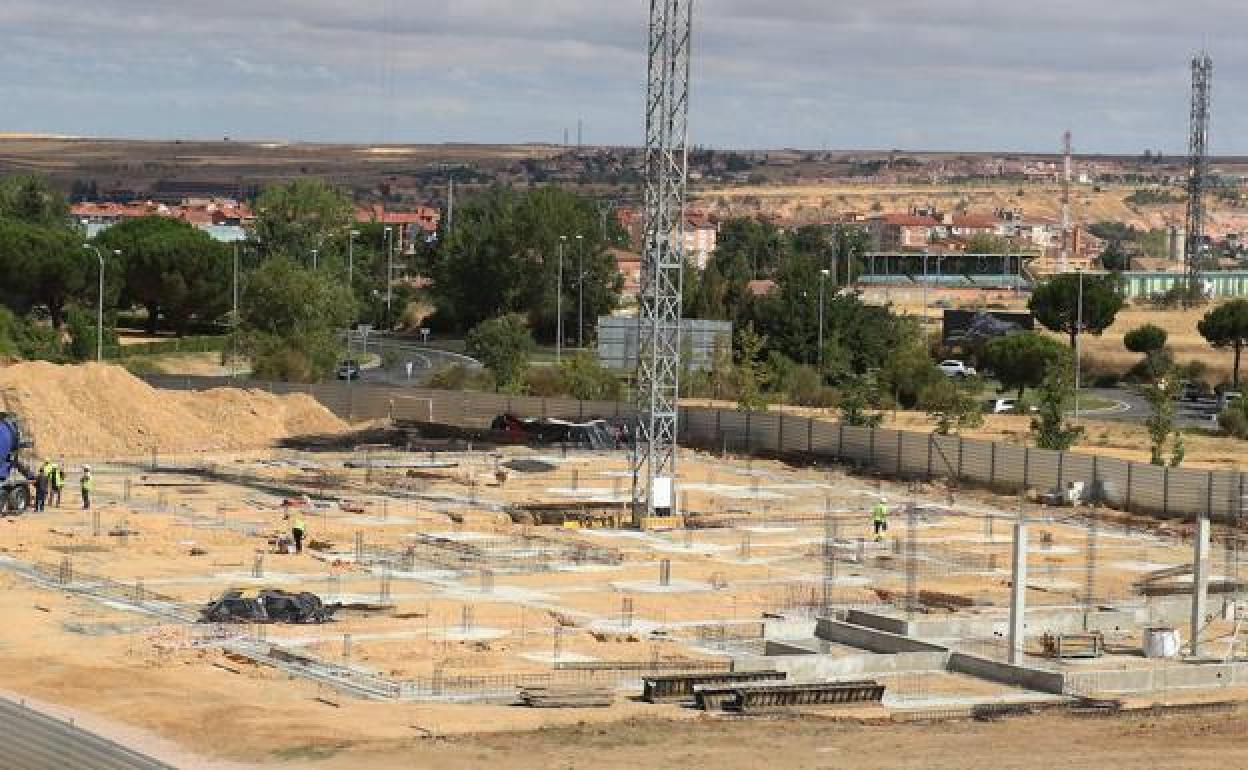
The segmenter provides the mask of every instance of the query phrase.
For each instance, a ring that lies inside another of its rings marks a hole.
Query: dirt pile
[[[277,396],[257,390],[219,389],[199,393],[157,390],[118,367],[105,365],[60,366],[37,361],[0,368],[0,408],[21,415],[40,454],[73,457],[139,456],[150,452],[175,453],[268,447],[288,436],[340,432],[348,426],[312,398],[304,395]]]

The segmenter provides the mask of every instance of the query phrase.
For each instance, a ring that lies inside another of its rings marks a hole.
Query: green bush
[[[463,364],[456,363],[442,368],[434,373],[430,380],[430,388],[442,390],[459,390],[482,391],[492,390],[494,386],[493,376],[486,370],[478,368],[471,368]]]

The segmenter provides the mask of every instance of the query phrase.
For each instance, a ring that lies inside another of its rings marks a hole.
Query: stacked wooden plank
[[[613,689],[602,687],[520,687],[519,698],[520,705],[536,708],[600,708],[613,706],[615,695]]]

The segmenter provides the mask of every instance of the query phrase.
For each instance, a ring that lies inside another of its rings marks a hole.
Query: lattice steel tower
[[[635,522],[639,524],[641,517],[674,509],[680,360],[680,331],[683,270],[690,62],[693,0],[651,0],[646,114],[645,181],[645,229],[639,301],[637,395],[639,422],[633,468],[633,498]]]
[[[1198,276],[1203,258],[1206,210],[1205,205],[1209,166],[1208,155],[1211,85],[1213,66],[1210,56],[1204,51],[1192,59],[1192,81],[1191,120],[1189,142],[1190,158],[1185,259],[1188,292],[1194,294],[1198,288]]]

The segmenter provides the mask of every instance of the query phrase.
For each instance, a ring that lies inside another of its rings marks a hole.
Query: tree
[[[142,305],[147,311],[147,332],[152,333],[163,327],[184,334],[192,317],[211,322],[222,315],[230,308],[232,259],[230,247],[217,241],[205,232],[185,222],[165,217],[152,216],[133,219],[114,226],[100,234],[97,239],[100,249],[106,254],[119,249],[124,270],[124,288],[121,298],[122,303]]]
[[[558,369],[563,381],[564,390],[575,399],[586,401],[608,401],[617,400],[622,396],[623,386],[620,378],[602,366],[594,355],[588,352],[580,352],[572,356],[565,358]]]
[[[1134,366],[1129,374],[1130,379],[1148,382],[1158,382],[1174,368],[1173,354],[1165,347],[1168,335],[1165,330],[1153,324],[1147,324],[1130,331],[1124,337],[1124,346],[1132,352],[1143,354],[1145,358]]]
[[[1219,306],[1208,312],[1198,324],[1197,328],[1201,335],[1215,348],[1232,348],[1234,352],[1233,379],[1233,386],[1238,389],[1240,381],[1240,365],[1243,348],[1248,341],[1248,300],[1236,299]]]
[[[983,423],[983,411],[973,388],[962,382],[956,382],[948,378],[943,379],[930,385],[924,390],[923,399],[928,415],[936,420],[935,432],[940,435],[949,435],[965,429],[979,428]]]
[[[1181,433],[1175,425],[1175,399],[1177,395],[1177,381],[1172,380],[1165,387],[1158,385],[1147,386],[1144,390],[1144,394],[1153,410],[1146,423],[1150,438],[1151,464],[1164,467],[1166,463],[1164,454],[1167,442],[1173,434],[1174,444],[1171,456],[1173,466],[1177,467],[1182,461],[1185,452],[1185,448]]]
[[[1129,351],[1146,355],[1159,351],[1165,346],[1168,336],[1165,330],[1153,324],[1146,324],[1127,332],[1124,336],[1124,345]]]
[[[985,233],[978,233],[971,236],[967,241],[966,254],[1008,254],[1015,250],[1007,239]]]
[[[761,357],[766,340],[756,332],[752,322],[738,332],[737,343],[738,358],[737,369],[738,407],[743,411],[767,411],[767,400],[763,391],[771,378]]]
[[[59,330],[64,322],[66,309],[73,302],[95,304],[98,282],[98,264],[95,254],[84,249],[80,237],[66,227],[48,226],[10,219],[0,219],[0,275],[4,276],[3,301],[20,314],[26,314],[36,307],[46,307],[54,328]]]
[[[878,427],[884,418],[882,414],[868,414],[867,409],[872,405],[873,393],[870,384],[865,377],[853,376],[842,384],[840,398],[840,419],[845,425],[855,427]]]
[[[1052,367],[1066,364],[1071,353],[1052,337],[1033,332],[1022,332],[993,339],[986,347],[984,353],[986,367],[993,372],[1004,388],[1017,390],[1020,402],[1027,387],[1035,388],[1041,385],[1047,373]]]
[[[1054,277],[1036,287],[1029,302],[1029,308],[1042,325],[1054,332],[1068,334],[1072,350],[1076,347],[1079,330],[1080,306],[1079,297],[1082,293],[1082,330],[1098,336],[1111,326],[1124,303],[1117,280],[1114,276],[1084,276],[1068,273]]]
[[[516,314],[509,314],[481,322],[470,331],[466,338],[466,350],[469,355],[479,360],[494,376],[496,389],[516,389],[523,381],[524,375],[529,365],[529,358],[535,344],[523,316]]]
[[[254,371],[258,378],[288,381],[310,382],[322,379],[333,371],[341,347],[336,334],[348,322],[349,296],[345,286],[323,273],[311,271],[282,255],[267,260],[248,275],[240,305],[239,349],[251,357]]]
[[[1073,372],[1069,360],[1064,360],[1060,364],[1050,367],[1039,389],[1038,415],[1031,420],[1031,432],[1037,447],[1064,451],[1074,445],[1084,433],[1084,428],[1066,422],[1066,413],[1074,398]]]
[[[944,380],[945,376],[937,367],[931,358],[921,336],[916,333],[896,343],[891,355],[886,358],[878,376],[879,388],[883,394],[891,395],[902,408],[913,408],[920,405],[920,395],[928,388]]]
[[[599,317],[614,310],[624,281],[608,248],[611,235],[604,241],[599,214],[593,201],[559,188],[548,187],[522,192],[495,186],[456,209],[456,228],[450,240],[442,244],[434,261],[432,294],[438,309],[438,324],[448,328],[470,328],[485,320],[512,313],[523,313],[537,336],[553,341],[557,324],[561,243],[563,256],[562,308],[565,334],[578,334],[578,301],[582,299],[586,342],[593,338]]]
[[[318,179],[298,179],[285,184],[266,187],[256,201],[255,235],[266,254],[284,254],[302,263],[310,260],[311,251],[315,249],[321,252],[318,258],[328,260],[332,253],[340,257],[345,250],[346,239],[355,219],[353,202],[345,193]]]
[[[65,196],[51,187],[46,178],[35,176],[15,176],[0,180],[0,218],[9,219],[35,225],[60,229],[68,229],[69,206]]]

